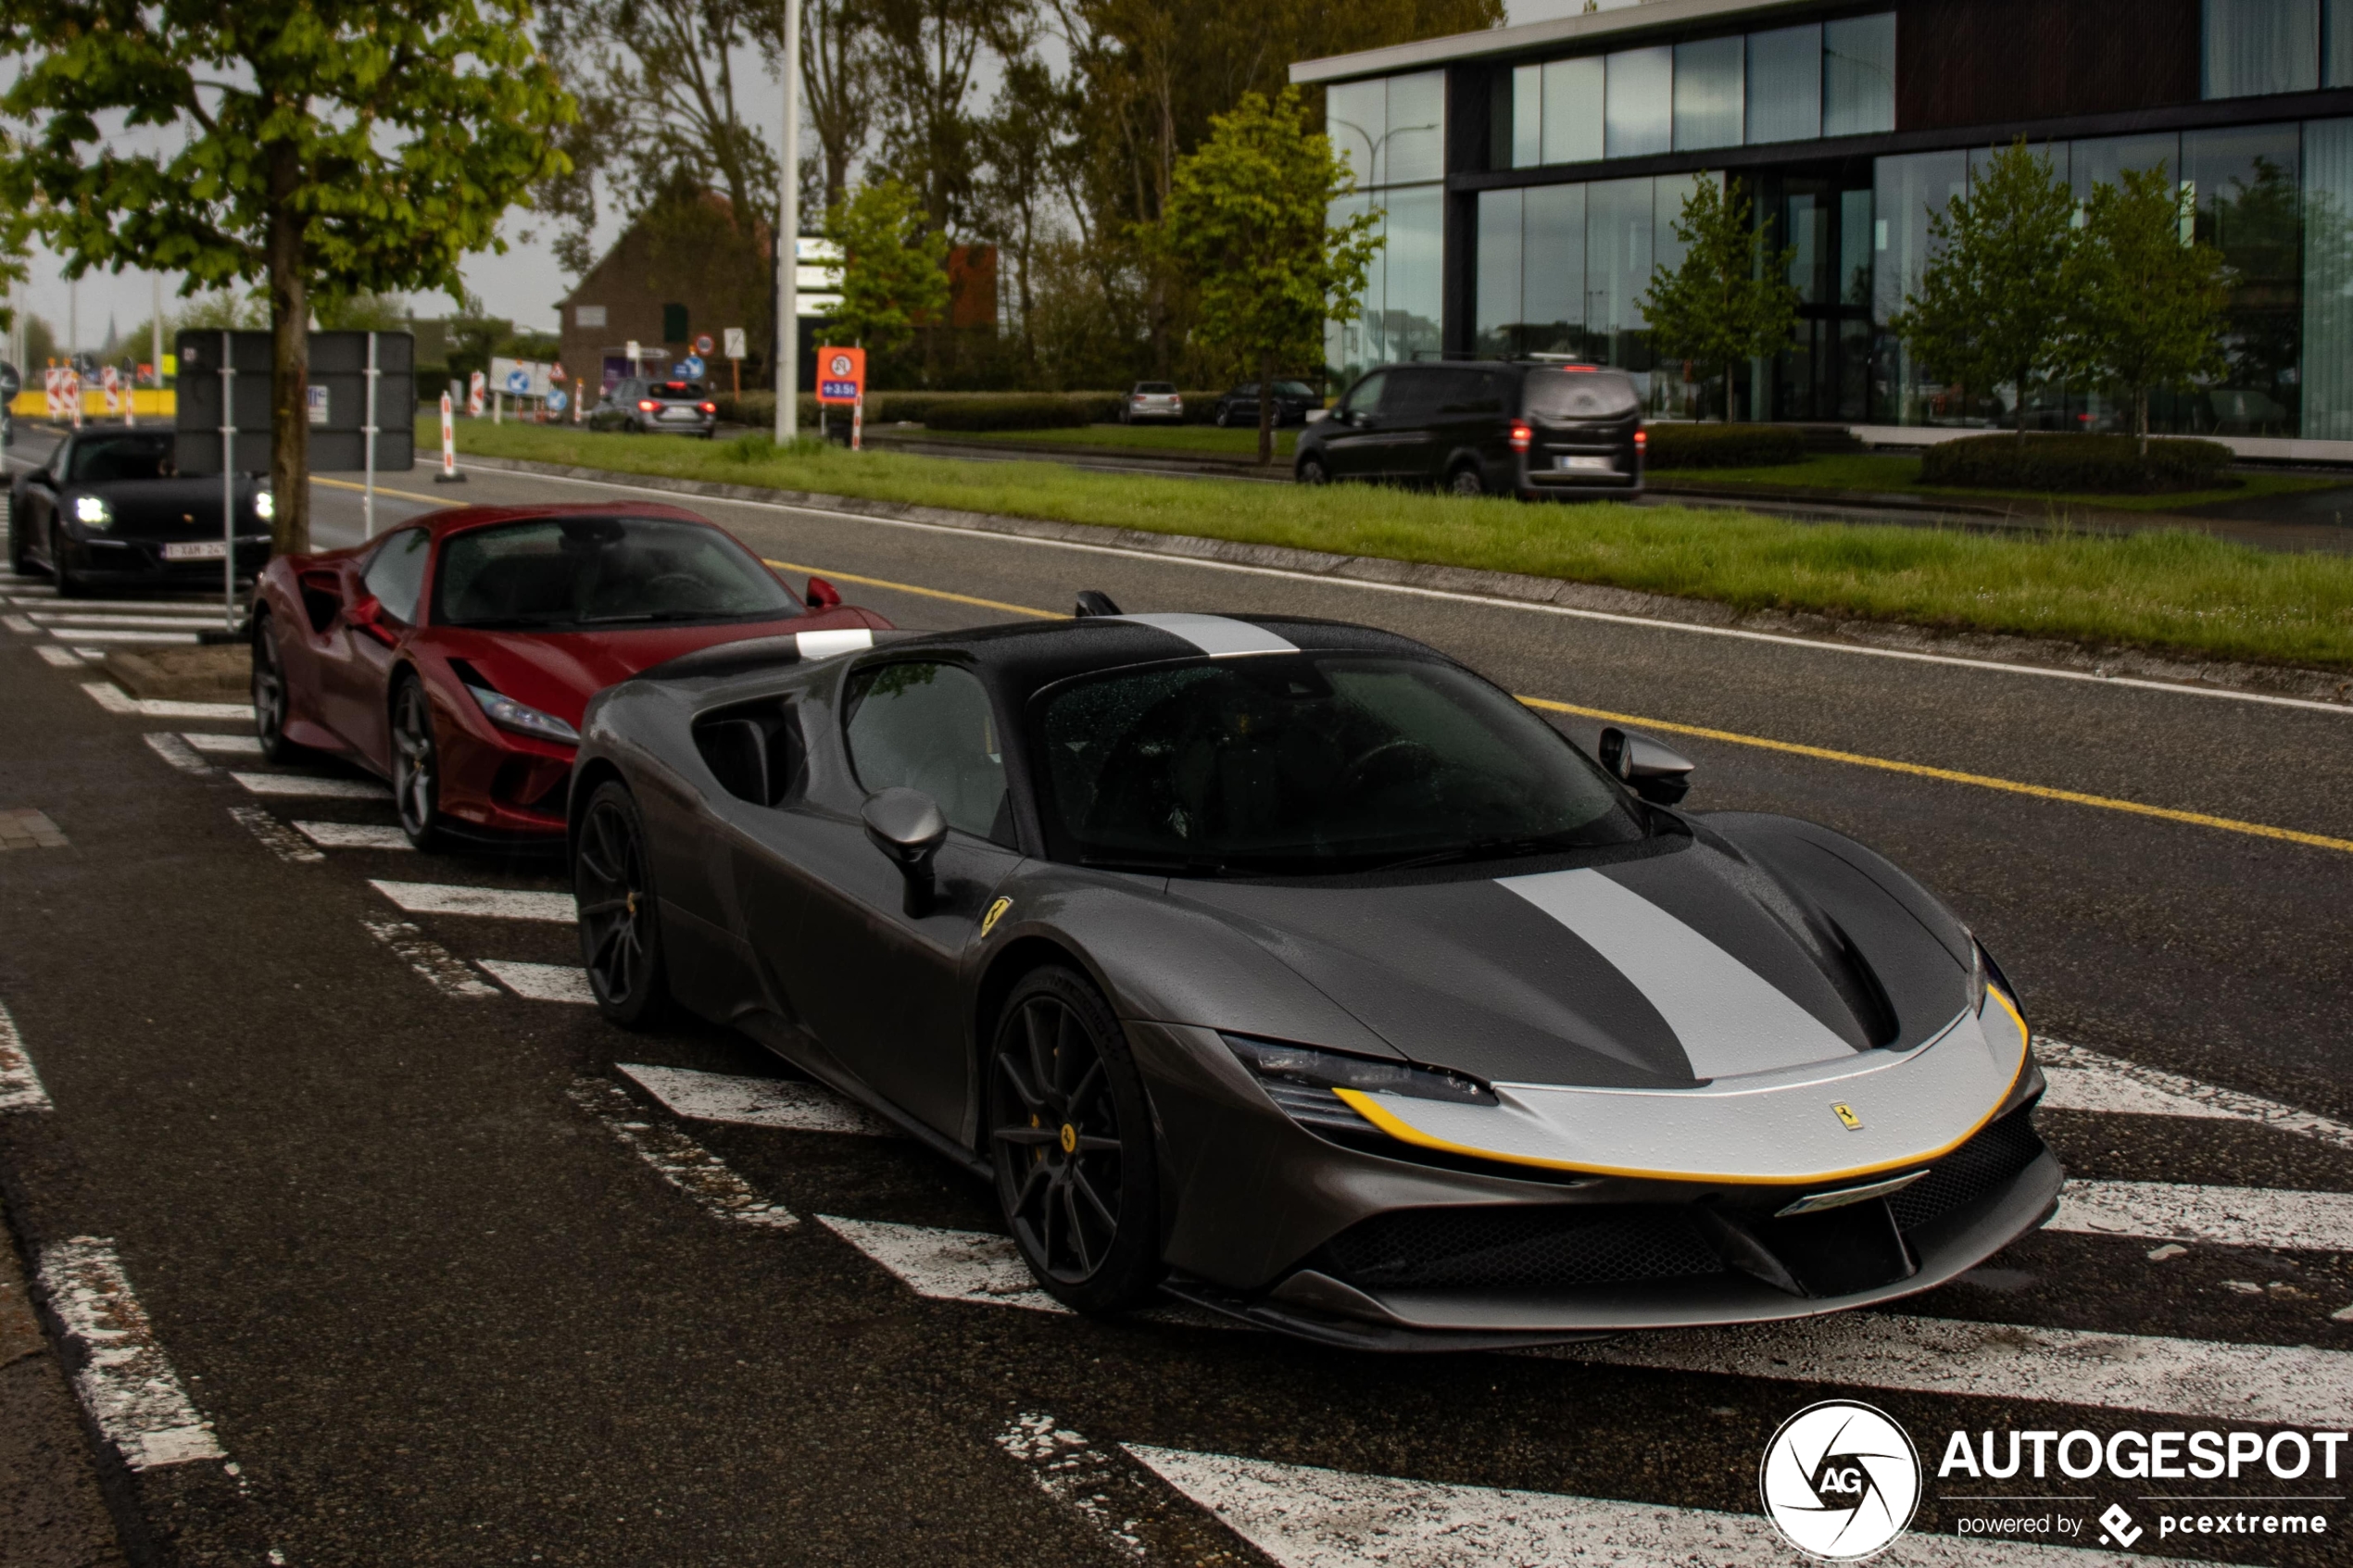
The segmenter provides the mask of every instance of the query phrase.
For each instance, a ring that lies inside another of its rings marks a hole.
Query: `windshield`
[[[1303,383],[1292,381],[1275,383],[1275,392],[1277,396],[1315,399],[1316,395],[1313,389]]]
[[[174,476],[177,470],[172,459],[172,439],[169,434],[83,436],[76,440],[70,459],[70,482],[96,483],[131,480],[149,480]]]
[[[673,520],[594,518],[544,520],[479,529],[453,535],[444,546],[434,588],[434,620],[437,624],[487,628],[578,628],[620,624],[794,617],[801,608],[779,581],[730,536],[708,525]]]
[[[701,383],[671,381],[653,384],[649,389],[649,395],[660,398],[675,399],[698,399],[703,395],[704,388]]]
[[[1640,403],[1632,384],[1624,376],[1601,372],[1540,370],[1530,371],[1526,378],[1526,413],[1531,417],[1559,420],[1618,419],[1636,411]]]
[[[1618,789],[1565,738],[1514,700],[1462,670],[1428,659],[1304,653],[1172,667],[1093,679],[1050,695],[1041,711],[1050,811],[1065,859],[1192,873],[1330,872],[1516,855],[1634,840],[1644,831]]]
[[[1138,383],[1135,388],[1137,394],[1161,395],[1173,395],[1176,390],[1175,384],[1168,383]]]

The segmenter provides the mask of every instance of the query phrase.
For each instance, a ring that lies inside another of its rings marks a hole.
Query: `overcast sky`
[[[145,272],[94,273],[69,288],[57,257],[37,251],[31,260],[30,282],[19,290],[19,305],[49,321],[62,342],[77,323],[74,345],[96,349],[105,342],[111,322],[124,332],[150,317],[152,279]],[[535,213],[510,212],[503,232],[510,248],[505,255],[476,254],[464,264],[465,281],[494,316],[511,318],[520,325],[551,331],[559,324],[555,303],[568,285],[549,249],[548,225]],[[773,144],[781,116],[776,87],[752,57],[743,62],[736,80],[754,88],[748,107]],[[1546,19],[1582,9],[1582,0],[1507,0],[1508,19],[1514,23]],[[454,306],[446,296],[418,295],[411,301],[415,313],[428,317],[446,315]],[[600,248],[617,233],[618,222],[608,213],[597,239]],[[175,276],[164,280],[167,311],[170,310],[180,280]],[[1605,9],[1636,0],[1604,0]],[[995,84],[983,82],[984,95]],[[528,244],[522,235],[536,231]]]

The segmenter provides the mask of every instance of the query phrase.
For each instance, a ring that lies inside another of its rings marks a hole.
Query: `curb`
[[[2353,709],[2353,672],[2183,658],[2137,648],[1994,633],[1953,631],[1908,623],[1845,620],[1823,614],[1773,610],[1741,612],[1727,605],[1540,576],[1151,532],[1107,525],[1068,523],[812,493],[468,454],[468,462],[484,469],[630,485],[685,495],[809,508],[970,532],[1033,538],[1454,595],[1510,605],[1540,605],[1692,626],[1761,633],[1839,646],[1963,659],[2293,697]]]

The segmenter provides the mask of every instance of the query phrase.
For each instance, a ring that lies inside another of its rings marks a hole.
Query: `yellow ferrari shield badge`
[[[1850,1130],[1862,1130],[1864,1123],[1855,1110],[1845,1102],[1833,1103],[1831,1109],[1844,1127]]]
[[[1000,897],[993,902],[986,912],[980,927],[981,938],[987,938],[1000,920],[1012,907],[1013,900],[1009,897]]]

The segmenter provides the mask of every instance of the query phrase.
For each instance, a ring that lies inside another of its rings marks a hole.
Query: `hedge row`
[[[1924,484],[2079,493],[2142,494],[2213,489],[2233,483],[2225,471],[2235,457],[2229,447],[2219,443],[2189,439],[2151,439],[2144,458],[2133,436],[2034,433],[2020,442],[2014,433],[1994,433],[1943,442],[1925,449],[1920,478]]]
[[[1671,422],[1647,425],[1646,467],[1652,470],[1732,469],[1793,464],[1804,461],[1806,456],[1804,433],[1795,428],[1761,424],[1723,424]]]
[[[1118,421],[1126,393],[1086,391],[1054,394],[1006,394],[912,391],[874,393],[867,400],[864,418],[871,423],[911,421],[945,431],[1050,430]],[[720,420],[758,429],[772,426],[774,415],[774,394],[763,391],[717,395]],[[1184,391],[1186,424],[1210,424],[1222,390]],[[805,395],[800,399],[800,424],[812,430],[818,423],[815,398]],[[846,420],[847,410],[837,410],[831,418]]]

